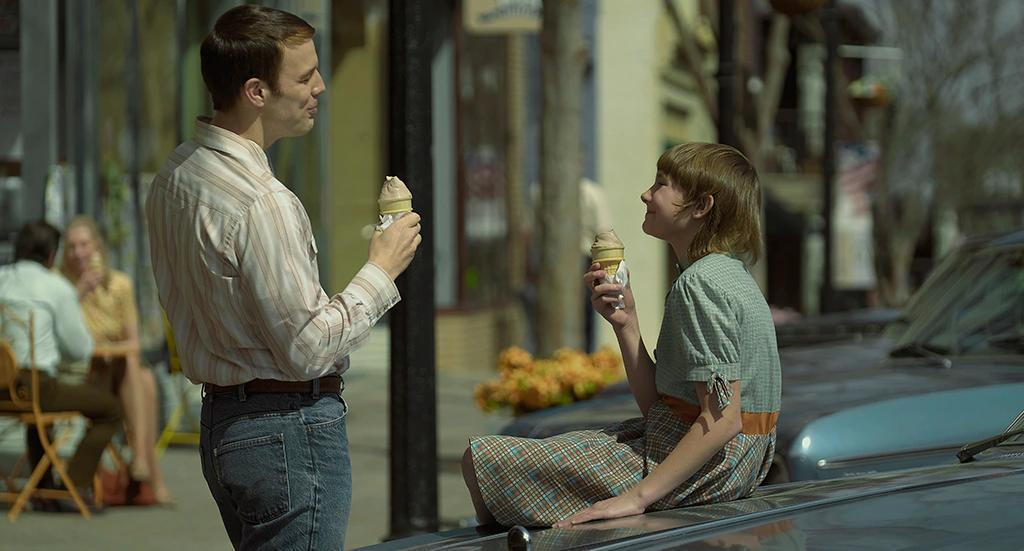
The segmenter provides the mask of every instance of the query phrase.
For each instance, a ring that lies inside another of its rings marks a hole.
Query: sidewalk
[[[231,549],[218,514],[202,476],[197,448],[170,448],[161,460],[165,475],[178,503],[175,508],[111,508],[87,521],[78,515],[26,512],[13,524],[0,517],[0,548],[24,550],[89,550],[136,549],[179,551]],[[387,329],[376,330],[368,345],[352,356],[352,367],[346,377],[345,397],[349,405],[348,432],[353,473],[353,503],[346,548],[355,548],[380,542],[388,534],[388,400]],[[437,373],[438,421],[439,506],[442,529],[458,526],[460,521],[473,516],[473,510],[462,480],[459,464],[468,436],[495,432],[509,420],[508,416],[482,413],[474,407],[472,395],[475,384],[493,375],[493,366],[482,366],[477,373]],[[14,461],[9,451],[0,455],[0,467],[10,466]],[[7,508],[0,505],[0,513],[6,514]]]

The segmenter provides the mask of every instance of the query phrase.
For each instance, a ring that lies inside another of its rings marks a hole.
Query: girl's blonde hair
[[[93,241],[95,248],[101,259],[101,268],[105,274],[101,285],[105,286],[109,281],[110,273],[109,273],[107,248],[97,223],[90,217],[83,215],[74,218],[70,221],[65,229],[64,237],[66,241],[71,231],[78,226],[87,229]],[[74,268],[72,263],[69,258],[70,250],[65,242],[63,258],[62,259],[60,270],[70,281],[75,282],[81,274]]]
[[[666,176],[674,187],[683,193],[687,202],[695,202],[708,195],[714,196],[714,204],[704,223],[698,231],[688,251],[689,260],[694,261],[712,253],[734,254],[748,259],[751,264],[758,260],[762,251],[761,213],[762,195],[756,170],[742,153],[728,145],[707,143],[684,143],[673,147],[663,153],[657,163],[657,171]]]

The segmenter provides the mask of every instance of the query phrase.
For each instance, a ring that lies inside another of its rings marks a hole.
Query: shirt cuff
[[[725,364],[701,366],[692,369],[687,373],[686,380],[693,382],[702,382],[706,383],[709,396],[716,398],[719,409],[723,410],[731,403],[733,395],[729,381],[742,379],[738,376],[739,370],[739,364]]]
[[[397,288],[387,272],[372,262],[367,262],[359,271],[353,279],[348,289],[365,305],[371,309],[371,316],[374,322],[382,316],[388,310],[397,304],[401,298]]]
[[[705,382],[710,384],[711,379],[719,375],[724,381],[729,381],[744,380],[740,375],[740,363],[720,363],[718,364],[702,365],[691,367],[686,371],[685,380],[691,382]]]

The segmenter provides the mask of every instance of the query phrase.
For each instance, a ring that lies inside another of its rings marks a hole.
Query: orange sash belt
[[[742,433],[750,435],[761,435],[770,434],[777,424],[779,412],[742,412]],[[694,423],[699,416],[701,411],[699,406],[673,396],[661,395],[662,399],[672,412],[687,423]]]

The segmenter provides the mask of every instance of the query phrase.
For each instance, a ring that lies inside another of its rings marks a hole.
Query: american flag
[[[880,167],[880,161],[877,144],[869,143],[857,143],[855,144],[845,144],[840,147],[838,182],[837,191],[849,200],[855,212],[859,215],[866,216],[870,214],[871,204],[871,192],[875,184]]]

